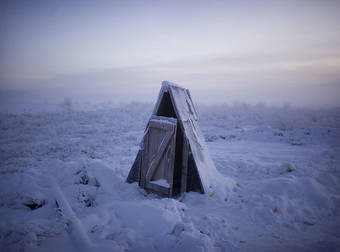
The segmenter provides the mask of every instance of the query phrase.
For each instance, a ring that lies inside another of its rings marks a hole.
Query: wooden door
[[[159,116],[152,116],[148,124],[148,125],[143,143],[142,166],[140,183],[141,187],[154,192],[160,195],[170,197],[172,196],[174,169],[175,147],[177,119]]]

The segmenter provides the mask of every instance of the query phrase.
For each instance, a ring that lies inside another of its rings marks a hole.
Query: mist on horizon
[[[23,97],[50,102],[59,102],[68,97],[75,101],[155,102],[162,80],[168,80],[182,85],[190,90],[196,103],[210,104],[239,102],[278,105],[286,103],[298,106],[325,107],[340,106],[340,22],[340,1],[287,1],[283,2],[261,1],[185,1],[84,1],[80,2],[56,1],[36,1],[32,2],[2,1],[0,5],[0,35],[2,39],[0,43],[0,92],[3,97],[12,96],[19,100]]]

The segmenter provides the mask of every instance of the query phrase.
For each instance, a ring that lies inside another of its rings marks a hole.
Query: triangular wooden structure
[[[203,193],[209,193],[218,174],[209,154],[207,147],[202,134],[198,126],[198,116],[188,90],[168,81],[163,81],[161,89],[152,116],[149,121],[142,141],[141,146],[127,179],[127,183],[138,182],[140,187],[166,197],[172,197],[188,191],[197,191]]]

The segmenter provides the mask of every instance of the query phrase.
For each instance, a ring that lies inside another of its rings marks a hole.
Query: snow
[[[148,122],[153,122],[161,124],[165,124],[171,127],[172,127],[177,124],[177,119],[175,118],[159,116],[151,116],[150,121]]]
[[[125,180],[137,153],[144,129],[154,107],[150,104],[133,104],[117,107],[106,105],[91,107],[74,106],[71,110],[65,107],[51,105],[47,111],[36,105],[24,111],[3,111],[0,116],[0,251],[120,251],[124,250],[143,251],[340,251],[340,109],[299,109],[290,107],[276,108],[262,105],[252,106],[241,104],[214,106],[198,106],[199,124],[215,166],[220,174],[220,187],[228,185],[228,179],[235,181],[233,188],[229,188],[225,198],[215,194],[186,193],[177,199],[161,198],[138,187],[137,183],[127,184]]]
[[[168,188],[170,188],[170,186],[167,180],[163,179],[158,179],[160,180],[151,181],[149,182],[155,184]]]

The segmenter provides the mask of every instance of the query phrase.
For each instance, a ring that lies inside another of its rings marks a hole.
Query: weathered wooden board
[[[136,157],[132,167],[130,170],[129,174],[126,181],[129,183],[138,182],[139,180],[141,165],[142,150],[139,150]]]
[[[176,129],[177,125],[177,120],[173,118],[169,118],[158,116],[154,116],[150,119],[144,140],[143,145],[140,186],[144,188],[158,193],[160,192],[164,195],[171,197],[172,193],[172,188],[174,168],[174,158]],[[170,187],[164,187],[160,189],[162,186],[149,182],[159,180],[162,179],[166,180]]]
[[[182,165],[181,170],[182,168],[181,174],[182,172],[181,179],[181,184],[180,193],[182,193],[186,192],[187,186],[187,180],[188,162],[189,148],[189,144],[187,139],[184,135],[183,143],[182,160]]]

